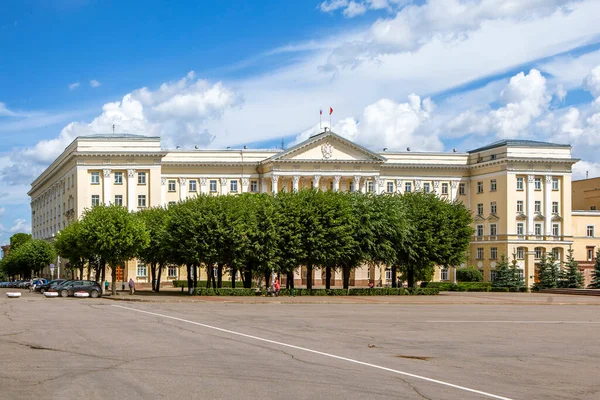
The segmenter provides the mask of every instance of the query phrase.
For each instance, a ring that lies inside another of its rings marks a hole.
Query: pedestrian
[[[279,279],[277,276],[275,279],[274,285],[275,297],[278,297],[280,292],[280,284]]]
[[[33,288],[34,283],[33,279],[30,279],[29,284],[29,292],[31,292]]]
[[[108,292],[109,286],[109,282],[106,280],[104,284],[105,288],[105,292]]]
[[[135,292],[135,283],[133,279],[131,277],[129,281],[130,295],[133,295]]]

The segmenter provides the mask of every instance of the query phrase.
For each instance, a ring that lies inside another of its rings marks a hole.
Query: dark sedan
[[[63,279],[57,279],[48,282],[44,284],[37,286],[35,290],[41,292],[39,293],[43,294],[47,291],[53,286],[57,286],[61,284],[67,280]]]
[[[62,284],[50,290],[58,292],[61,297],[73,296],[75,292],[79,292],[81,291],[89,293],[90,297],[95,298],[99,297],[101,295],[102,291],[100,284],[94,281],[86,280],[73,280],[71,281],[63,282]]]

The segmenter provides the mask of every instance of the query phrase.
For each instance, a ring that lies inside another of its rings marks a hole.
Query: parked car
[[[99,297],[101,295],[102,291],[100,284],[94,281],[84,280],[74,280],[70,281],[64,282],[55,288],[49,289],[49,291],[54,291],[58,292],[61,297],[73,296],[75,292],[83,291],[89,293],[90,297],[95,298]]]
[[[43,294],[50,289],[52,285],[53,285],[57,286],[66,281],[65,279],[56,279],[43,284],[38,285],[35,290],[41,292],[39,293]]]

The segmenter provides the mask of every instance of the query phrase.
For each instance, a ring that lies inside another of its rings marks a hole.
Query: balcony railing
[[[472,240],[476,242],[497,241],[517,240],[546,241],[561,241],[570,240],[573,236],[568,236],[560,235],[556,236],[552,235],[520,235],[512,234],[506,235],[473,235]]]

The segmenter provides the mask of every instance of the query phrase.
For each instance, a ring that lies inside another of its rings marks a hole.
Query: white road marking
[[[324,356],[382,370],[442,385],[496,399],[505,400],[513,400],[509,398],[474,389],[469,388],[438,380],[385,367],[357,360],[306,348],[285,343],[263,338],[205,324],[176,317],[137,309],[118,305],[111,305],[115,307],[161,317],[191,324],[239,336],[290,348]]]
[[[466,324],[471,323],[475,323],[479,324],[484,323],[491,323],[514,324],[600,324],[600,321],[537,321],[515,320],[429,320],[423,322],[430,323],[461,323]]]

